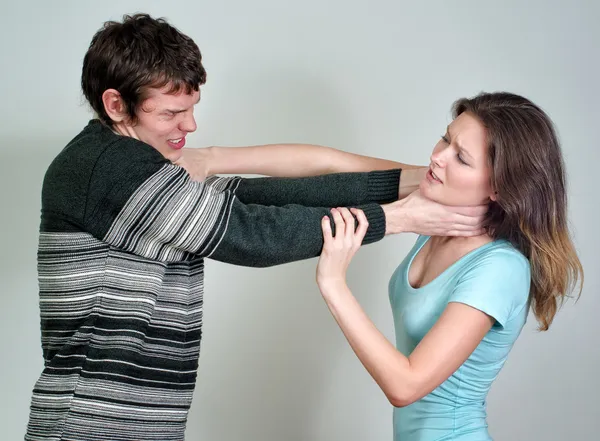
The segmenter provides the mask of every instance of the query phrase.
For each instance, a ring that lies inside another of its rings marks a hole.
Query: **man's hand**
[[[183,167],[194,181],[204,181],[211,173],[210,169],[211,157],[211,148],[185,148],[181,150],[181,157],[173,164]]]
[[[487,205],[467,207],[452,207],[443,205],[425,198],[417,190],[404,199],[387,205],[383,205],[384,212],[386,217],[386,234],[394,234],[404,232],[411,232],[431,236],[476,236],[486,232],[482,227],[482,222],[487,211]]]

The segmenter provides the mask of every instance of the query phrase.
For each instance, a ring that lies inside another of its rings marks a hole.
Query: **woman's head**
[[[476,116],[465,112],[457,116],[447,128],[445,134],[441,136],[430,157],[430,169],[420,185],[421,192],[425,197],[449,206],[467,206],[487,203],[495,197],[492,190],[491,181],[491,167],[488,157],[487,136],[485,127]]]
[[[423,194],[439,202],[454,205],[490,204],[485,223],[489,236],[508,240],[530,260],[532,272],[531,293],[534,311],[543,330],[548,328],[562,300],[573,288],[578,279],[582,281],[583,271],[570,238],[567,223],[567,204],[565,170],[559,142],[552,122],[545,112],[526,98],[508,93],[483,93],[470,99],[464,98],[455,102],[453,109],[453,121],[444,137],[435,148],[431,158],[431,174],[420,184]]]

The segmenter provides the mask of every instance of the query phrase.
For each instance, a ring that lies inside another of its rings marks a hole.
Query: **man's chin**
[[[169,149],[168,151],[160,150],[159,151],[163,156],[164,157],[171,162],[176,162],[181,159],[182,155],[182,151],[181,150],[177,150]]]

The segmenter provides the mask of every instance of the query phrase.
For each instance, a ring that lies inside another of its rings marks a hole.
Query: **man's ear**
[[[128,115],[120,93],[114,89],[106,89],[102,95],[102,99],[105,111],[111,120],[115,123],[120,123],[124,122],[128,120]]]

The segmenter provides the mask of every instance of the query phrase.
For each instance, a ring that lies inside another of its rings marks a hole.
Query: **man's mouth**
[[[185,137],[184,137],[176,139],[168,140],[167,141],[170,147],[177,150],[183,148],[185,145]]]

